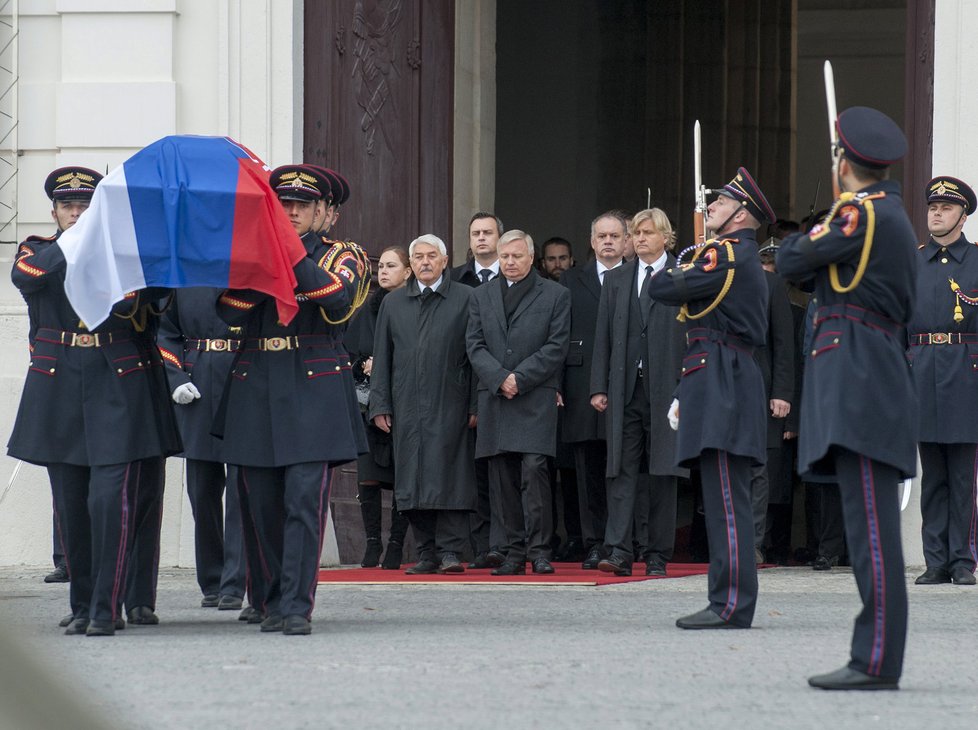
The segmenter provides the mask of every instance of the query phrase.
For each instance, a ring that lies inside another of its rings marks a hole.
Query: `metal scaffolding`
[[[18,144],[18,91],[19,69],[18,47],[19,25],[18,0],[0,0],[0,244],[16,244],[18,240],[17,228],[18,210],[18,164],[20,152]]]

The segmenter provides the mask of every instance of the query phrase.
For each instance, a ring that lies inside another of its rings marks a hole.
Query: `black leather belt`
[[[870,326],[882,330],[894,337],[902,340],[904,329],[902,325],[885,316],[871,310],[849,304],[839,304],[820,307],[816,310],[815,320],[816,327],[824,319],[843,318],[862,322]]]
[[[686,335],[687,347],[691,342],[701,339],[705,339],[717,342],[738,349],[743,350],[750,354],[754,353],[754,346],[748,343],[738,336],[723,331],[710,328],[693,328],[688,330]]]
[[[933,332],[935,333],[918,333],[910,335],[910,345],[934,345],[957,344],[973,344],[978,343],[978,334],[970,333]]]
[[[36,335],[35,340],[59,343],[70,347],[101,347],[111,343],[131,340],[131,334],[127,331],[114,331],[97,333],[64,331],[47,328],[39,328]]]
[[[289,335],[291,336],[256,338],[249,338],[244,341],[244,350],[276,352],[297,349],[301,347],[336,347],[338,341],[331,337],[323,335]]]
[[[240,347],[242,340],[236,339],[189,339],[185,341],[186,349],[194,350],[224,352],[237,350]]]

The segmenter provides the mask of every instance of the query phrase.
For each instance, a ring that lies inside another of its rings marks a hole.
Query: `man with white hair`
[[[501,237],[498,244],[500,279],[473,290],[467,338],[468,355],[478,379],[479,428],[476,446],[476,457],[489,457],[490,500],[493,526],[505,540],[500,546],[507,559],[493,571],[494,575],[524,574],[528,557],[535,573],[552,573],[550,540],[553,530],[551,495],[546,457],[555,455],[556,443],[558,388],[570,335],[570,292],[565,288],[534,273],[533,239],[523,231],[510,230]]]
[[[464,344],[472,289],[455,281],[445,272],[448,261],[446,246],[439,237],[429,234],[417,238],[409,245],[409,258],[415,280],[385,297],[379,311],[375,333],[369,414],[377,428],[393,435],[395,471],[395,497],[400,511],[408,513],[419,549],[419,561],[405,571],[410,574],[465,572],[458,556],[465,548],[468,534],[468,514],[476,508],[474,469],[475,386]]]

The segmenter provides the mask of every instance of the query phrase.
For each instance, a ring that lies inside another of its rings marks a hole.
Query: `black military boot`
[[[358,495],[365,532],[367,538],[365,552],[360,565],[365,568],[376,567],[379,563],[383,548],[381,540],[381,498],[380,487],[373,485],[360,485]]]

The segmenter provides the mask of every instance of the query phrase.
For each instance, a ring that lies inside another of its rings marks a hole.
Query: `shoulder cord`
[[[835,293],[844,294],[853,291],[859,284],[865,273],[869,260],[872,248],[875,229],[875,213],[873,204],[870,199],[864,199],[863,206],[866,210],[867,220],[865,238],[856,271],[848,286],[843,286],[839,278],[838,265],[834,263],[828,265],[830,283]],[[845,192],[837,202],[828,216],[827,221],[831,220],[839,206],[844,202],[849,202],[854,197],[847,197]]]
[[[695,314],[690,313],[688,307],[688,303],[683,304],[677,317],[678,321],[682,322],[701,319],[714,310],[722,301],[728,293],[734,279],[735,271],[735,253],[732,245],[728,239],[722,242],[726,248],[730,265],[726,273],[724,283],[720,291],[712,302],[703,310]],[[696,250],[691,261],[695,261],[707,246],[703,246]]]
[[[323,307],[319,308],[320,314],[324,321],[331,325],[338,325],[347,322],[366,301],[370,290],[370,264],[368,256],[361,247],[351,241],[343,243],[335,243],[320,262],[320,267],[328,271],[341,252],[350,253],[354,258],[358,276],[352,302],[347,312],[339,318],[334,320],[329,317]]]

